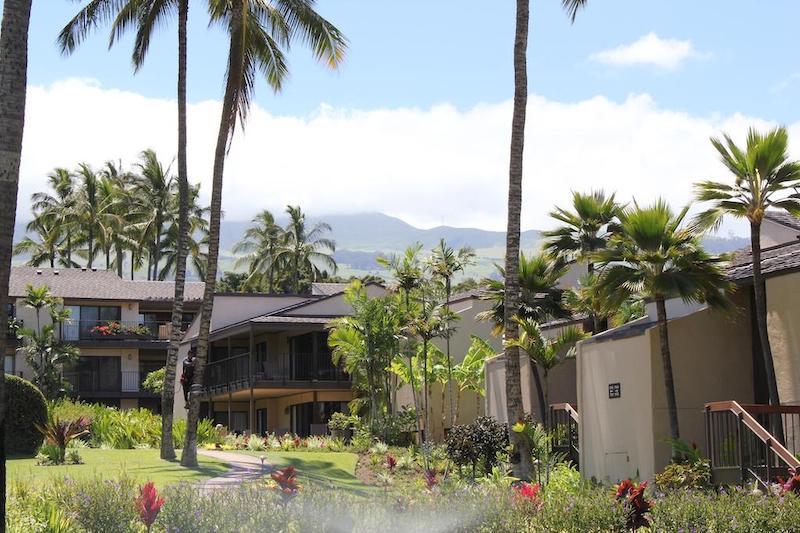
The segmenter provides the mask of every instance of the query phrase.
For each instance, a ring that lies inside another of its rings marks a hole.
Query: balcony
[[[171,322],[144,322],[146,323],[102,320],[93,320],[89,321],[68,319],[60,327],[61,338],[66,341],[125,340],[169,340],[172,329]]]
[[[246,388],[257,383],[269,386],[310,385],[315,383],[338,384],[350,383],[349,375],[342,369],[335,367],[328,358],[323,361],[318,359],[330,357],[322,354],[303,353],[271,355],[265,360],[255,360],[252,376],[250,372],[250,353],[245,353],[209,363],[205,372],[205,382],[206,390],[211,393],[226,392]]]
[[[145,375],[138,370],[114,372],[106,371],[83,370],[81,371],[68,371],[63,373],[63,378],[71,385],[71,394],[77,395],[135,393],[152,394],[140,388]]]

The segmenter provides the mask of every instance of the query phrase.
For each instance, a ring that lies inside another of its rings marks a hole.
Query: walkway
[[[200,486],[205,489],[213,489],[229,487],[256,480],[266,473],[271,471],[270,465],[266,463],[262,466],[260,458],[253,456],[224,451],[208,450],[202,450],[198,449],[198,454],[214,458],[229,464],[231,468],[226,474],[203,481]]]

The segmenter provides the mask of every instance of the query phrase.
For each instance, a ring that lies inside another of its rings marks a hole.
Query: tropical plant
[[[300,293],[300,280],[303,272],[308,272],[310,279],[315,280],[323,272],[336,273],[337,267],[333,254],[335,250],[335,241],[322,236],[331,231],[331,227],[327,223],[321,222],[316,223],[309,229],[306,223],[306,217],[299,206],[290,206],[285,210],[289,216],[289,221],[284,231],[279,245],[275,251],[275,256],[273,261],[283,263],[289,271],[291,278],[291,286],[294,293]]]
[[[433,251],[429,259],[430,269],[434,279],[438,279],[443,283],[445,291],[445,316],[450,316],[450,302],[452,291],[452,282],[455,275],[463,271],[475,261],[475,253],[473,249],[468,247],[462,247],[456,251],[445,243],[444,239],[441,239],[438,246]],[[449,405],[450,424],[454,426],[456,422],[453,399],[452,381],[453,383],[450,344],[451,334],[445,335],[445,351],[447,366],[447,386]],[[445,330],[449,332],[449,323],[445,322]]]
[[[605,266],[598,288],[610,301],[623,301],[634,294],[655,300],[671,436],[672,440],[680,438],[667,324],[666,300],[677,297],[687,302],[700,302],[725,310],[730,304],[724,292],[733,288],[721,268],[727,257],[709,255],[699,242],[702,232],[694,225],[682,227],[688,207],[675,214],[662,199],[650,206],[641,208],[637,203],[620,214],[620,231],[609,240],[608,247],[594,254],[593,259]]]
[[[51,293],[50,289],[47,285],[35,286],[29,284],[26,287],[26,294],[23,300],[23,304],[28,307],[35,310],[37,323],[36,326],[36,331],[41,331],[41,312],[46,309],[51,309],[61,304],[61,301]]]
[[[577,316],[585,315],[591,318],[592,322],[592,332],[597,333],[603,331],[609,315],[617,311],[608,307],[606,301],[598,291],[597,286],[599,279],[599,275],[595,272],[579,277],[577,286],[566,289],[563,294],[562,299],[563,306]]]
[[[234,246],[233,252],[237,254],[246,253],[247,255],[237,259],[236,266],[247,265],[248,271],[245,281],[245,286],[265,286],[268,293],[273,293],[275,288],[275,275],[278,268],[277,260],[280,255],[279,251],[285,237],[283,229],[276,223],[272,213],[265,209],[258,213],[252,220],[252,225],[245,231],[244,238]]]
[[[30,259],[25,263],[29,266],[40,266],[48,262],[53,269],[60,256],[59,241],[61,237],[61,229],[52,218],[46,218],[42,217],[33,219],[26,227],[26,231],[38,233],[38,240],[32,239],[28,234],[14,246],[13,253],[15,256],[20,255],[30,255]]]
[[[518,267],[517,285],[519,289],[518,316],[544,322],[548,320],[571,317],[570,313],[563,306],[563,290],[557,284],[569,268],[563,260],[542,252],[529,256],[520,252]],[[491,308],[478,314],[477,319],[491,321],[494,325],[492,333],[499,336],[503,331],[505,307],[505,282],[506,272],[504,268],[496,266],[500,279],[483,279],[484,289],[480,297],[493,303]]]
[[[46,442],[57,447],[59,451],[56,463],[60,464],[64,462],[67,447],[72,440],[88,433],[89,422],[86,419],[80,418],[76,420],[61,420],[50,412],[44,425],[36,425],[37,430],[41,432],[44,437]]]
[[[369,399],[369,423],[374,433],[380,416],[391,411],[391,388],[389,368],[393,359],[399,348],[398,342],[399,320],[396,298],[391,295],[373,298],[369,297],[365,288],[359,281],[354,281],[345,291],[345,300],[352,308],[352,315],[332,321],[328,337],[328,343],[332,351],[332,360],[335,365],[342,365],[352,378],[354,387],[367,395]]]
[[[455,417],[458,421],[461,399],[461,393],[466,390],[473,391],[476,395],[476,413],[479,413],[480,409],[481,398],[485,395],[485,361],[496,354],[495,350],[484,340],[474,335],[471,335],[471,343],[462,361],[453,367],[453,377],[458,384]]]
[[[166,368],[162,366],[162,368],[148,373],[142,383],[142,388],[158,395],[162,394],[164,388]]]
[[[442,337],[446,334],[446,310],[432,298],[425,296],[426,290],[421,288],[421,298],[414,312],[405,328],[407,332],[422,341],[417,345],[416,356],[421,363],[421,395],[420,406],[422,410],[422,435],[423,441],[429,439],[431,430],[429,405],[430,387],[430,364],[432,360],[432,340]]]
[[[225,161],[238,120],[244,125],[255,86],[257,72],[261,72],[274,91],[280,90],[288,69],[282,49],[298,40],[310,46],[316,58],[334,69],[342,63],[347,41],[339,30],[316,12],[312,1],[298,3],[290,0],[277,0],[273,2],[234,0],[213,0],[210,5],[211,22],[226,27],[230,43],[224,96],[213,165],[208,260],[198,336],[196,364],[194,383],[202,385],[208,350],[208,339],[217,273],[222,205],[222,189]],[[196,426],[199,415],[199,401],[192,399],[187,419],[188,427],[181,463],[185,466],[196,466]]]
[[[72,257],[73,245],[72,232],[75,228],[75,187],[74,178],[70,171],[65,168],[56,168],[48,176],[48,183],[54,194],[39,191],[31,195],[32,210],[34,214],[34,220],[25,228],[29,231],[37,231],[42,237],[42,243],[50,244],[50,239],[55,239],[59,256],[59,264],[68,267],[75,266]],[[39,231],[39,227],[53,229],[45,232]]]
[[[521,332],[519,338],[512,341],[530,357],[532,371],[537,390],[540,409],[540,420],[546,425],[548,421],[547,416],[549,405],[549,373],[566,359],[575,357],[574,344],[590,336],[574,326],[569,326],[559,330],[555,337],[548,337],[543,334],[538,323],[530,319],[517,319]],[[543,377],[539,372],[539,367],[543,371]]]
[[[152,527],[165,501],[163,497],[159,496],[158,492],[153,482],[147,482],[141,489],[138,497],[136,501],[136,506],[140,519],[147,529],[148,533],[152,530]]]
[[[696,184],[696,196],[698,200],[712,203],[712,207],[696,216],[696,223],[702,228],[718,228],[726,215],[749,222],[750,232],[755,313],[762,356],[764,362],[770,403],[777,406],[780,402],[767,324],[766,298],[761,263],[761,224],[765,214],[769,208],[784,210],[800,216],[800,161],[790,160],[788,152],[788,131],[781,127],[762,133],[753,128],[749,130],[744,148],[737,145],[727,133],[722,140],[712,137],[711,142],[719,154],[722,162],[734,177],[733,184],[707,180]]]

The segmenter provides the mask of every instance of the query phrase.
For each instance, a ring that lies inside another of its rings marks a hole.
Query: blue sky
[[[319,10],[342,29],[351,42],[347,60],[340,72],[325,71],[300,44],[291,51],[291,80],[278,96],[260,82],[247,131],[235,141],[226,177],[226,210],[232,219],[246,219],[263,206],[278,210],[287,202],[300,203],[317,213],[380,210],[423,226],[441,223],[499,228],[503,226],[508,127],[513,86],[511,63],[515,2],[460,0],[319,0]],[[800,64],[796,23],[800,16],[800,2],[789,0],[765,2],[738,0],[634,0],[594,1],[571,26],[557,0],[532,0],[529,60],[531,102],[525,178],[536,185],[526,188],[525,226],[543,227],[553,203],[565,201],[571,189],[612,187],[641,201],[663,194],[675,204],[690,201],[691,183],[698,178],[722,177],[706,139],[724,130],[740,135],[748,125],[787,124],[794,133],[800,94]],[[121,158],[131,164],[141,148],[155,147],[166,160],[174,154],[175,40],[172,23],[156,38],[144,69],[134,77],[129,63],[130,39],[107,51],[107,31],[96,33],[72,57],[61,57],[54,42],[58,31],[83,2],[34,1],[30,39],[29,79],[31,92],[20,205],[42,184],[48,168]],[[208,183],[209,159],[227,49],[221,29],[207,27],[207,16],[198,1],[190,15],[190,170],[194,180]],[[330,181],[337,181],[337,194],[330,193]]]

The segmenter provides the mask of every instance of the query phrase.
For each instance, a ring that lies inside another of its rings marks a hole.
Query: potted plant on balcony
[[[333,413],[328,423],[328,428],[332,437],[336,439],[340,439],[348,443],[352,436],[352,430],[353,418],[341,412],[337,412]]]

